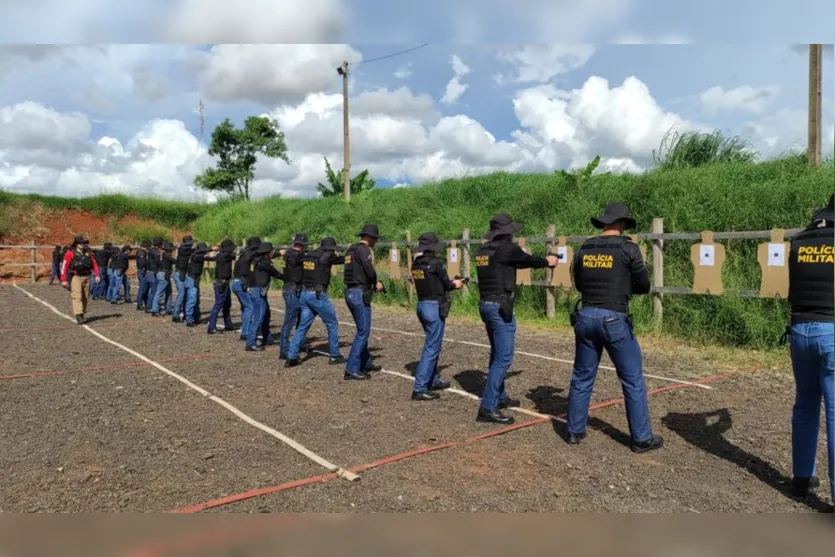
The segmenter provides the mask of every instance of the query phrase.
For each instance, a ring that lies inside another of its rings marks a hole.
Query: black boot
[[[266,351],[264,347],[260,345],[249,347],[251,346],[247,346],[245,350],[248,352],[261,352]]]
[[[284,368],[291,368],[300,365],[300,361],[298,357],[290,359],[288,358],[285,362]]]
[[[329,357],[329,364],[331,365],[335,365],[344,364],[346,360],[345,359],[342,355],[337,355],[339,356],[333,356]]]
[[[355,373],[346,372],[344,375],[344,380],[364,380],[371,379],[369,375],[361,372],[359,373]]]
[[[663,445],[663,439],[660,435],[654,434],[650,440],[644,442],[638,443],[633,443],[631,447],[632,451],[639,454],[654,450],[660,449]]]
[[[475,421],[482,422],[493,423],[505,425],[509,425],[514,423],[514,418],[503,414],[498,409],[488,410],[480,407]]]
[[[76,317],[76,321],[78,325],[83,325],[85,322],[84,316],[82,314],[78,314]]]
[[[585,439],[586,435],[585,433],[577,434],[572,434],[568,433],[566,437],[566,443],[570,445],[578,445]]]
[[[820,480],[815,476],[808,478],[798,478],[796,477],[792,479],[791,490],[793,495],[797,497],[806,497],[820,486]]]
[[[421,392],[413,392],[411,396],[411,400],[416,401],[430,401],[439,399],[440,397],[439,393],[428,391]]]

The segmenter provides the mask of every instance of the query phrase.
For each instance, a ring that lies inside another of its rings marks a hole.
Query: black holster
[[[780,338],[779,343],[782,346],[786,345],[789,341],[791,336],[791,325],[787,325],[783,334]]]
[[[582,299],[579,299],[575,304],[574,309],[569,317],[571,328],[575,327],[579,319],[580,306],[582,302]]]
[[[370,306],[373,298],[374,292],[373,290],[369,289],[363,291],[362,300],[364,305],[366,306]]]
[[[216,282],[214,283],[215,287],[219,290],[225,290],[229,285],[229,281],[226,279],[219,279],[214,281]]]
[[[449,296],[445,297],[439,301],[439,316],[443,321],[447,318],[451,309],[451,300]]]
[[[513,317],[515,296],[512,294],[502,298],[499,302],[499,313],[503,320],[507,321],[511,321]]]

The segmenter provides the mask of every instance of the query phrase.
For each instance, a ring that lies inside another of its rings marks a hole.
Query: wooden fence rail
[[[676,287],[666,286],[664,280],[664,243],[671,241],[702,241],[702,245],[722,240],[768,240],[781,243],[783,237],[789,238],[803,229],[755,231],[742,231],[683,233],[664,233],[664,219],[657,218],[652,220],[652,232],[632,235],[633,239],[640,242],[649,242],[652,250],[646,254],[647,263],[652,269],[652,295],[654,316],[660,322],[663,318],[663,299],[664,295],[723,294],[747,298],[776,297],[780,296],[752,290],[725,291],[721,285],[721,275],[713,291],[698,291],[695,287]],[[419,242],[411,241],[411,231],[405,231],[405,241],[378,242],[376,248],[390,249],[406,255],[405,259],[399,256],[395,266],[401,268],[400,276],[390,276],[396,273],[380,273],[381,277],[406,281],[410,300],[414,295],[407,268],[412,259],[412,248],[417,248]],[[594,236],[558,236],[554,225],[549,225],[545,236],[535,236],[514,239],[517,243],[521,241],[522,245],[545,244],[547,253],[555,253],[557,245],[576,244],[581,243]],[[482,238],[472,239],[469,229],[464,229],[460,238],[454,240],[454,246],[461,251],[460,275],[470,277],[473,284],[478,283],[471,270],[471,247],[483,244]],[[31,267],[31,281],[36,282],[36,267],[51,267],[51,261],[36,262],[36,250],[51,250],[55,247],[33,244],[0,245],[0,249],[18,249],[30,251],[30,263],[0,263],[0,267]],[[550,318],[555,317],[556,291],[569,289],[555,287],[552,283],[553,272],[548,268],[545,281],[537,280],[523,283],[546,288],[546,315]],[[700,265],[694,246],[693,265]],[[392,261],[387,261],[386,269],[391,269]],[[279,245],[278,249],[287,249],[289,245]],[[98,250],[104,246],[90,246]],[[464,295],[469,294],[465,288]]]

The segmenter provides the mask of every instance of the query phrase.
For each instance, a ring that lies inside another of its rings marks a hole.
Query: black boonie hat
[[[140,244],[141,247],[149,247],[152,245],[150,240],[146,239],[143,239]]]
[[[235,242],[230,239],[225,239],[221,242],[220,247],[221,251],[227,252],[234,252],[236,247]]]
[[[443,248],[445,244],[439,239],[435,233],[427,232],[420,236],[417,251],[428,251],[436,253],[440,252]]]
[[[292,243],[294,245],[298,245],[307,246],[310,244],[307,234],[303,233],[299,233],[294,236]]]
[[[335,239],[331,237],[324,237],[320,243],[320,249],[327,251],[342,251],[345,249],[341,246],[337,245]]]
[[[109,249],[113,247],[113,244],[110,242],[105,242],[103,245],[103,246],[105,249]]]
[[[155,237],[157,238],[154,238],[153,243],[154,246],[162,246],[164,245],[164,241],[163,238],[159,237]]]
[[[258,245],[257,253],[262,254],[266,254],[274,250],[273,244],[270,242],[263,242]]]
[[[128,245],[124,245],[123,247],[122,245],[121,251],[124,253],[132,250],[133,249],[132,246]]]
[[[182,242],[185,245],[192,245],[193,243],[193,238],[191,235],[187,235],[183,237]]]
[[[170,241],[165,241],[163,245],[163,249],[166,251],[172,251],[176,248],[175,247]]]
[[[198,243],[195,249],[196,252],[207,252],[209,251],[209,247],[205,242],[202,242]]]
[[[634,229],[636,226],[636,222],[627,207],[622,203],[615,202],[607,205],[603,213],[600,217],[591,217],[591,223],[595,228],[600,229],[612,224],[619,220],[625,220],[627,229]]]
[[[508,214],[503,213],[494,216],[490,221],[490,230],[483,237],[489,241],[498,236],[505,235],[510,235],[521,230],[523,223],[514,221]]]
[[[83,236],[75,236],[73,240],[72,247],[73,247],[80,244],[87,244],[89,243],[88,239]]]
[[[246,248],[249,249],[258,249],[261,243],[261,239],[259,237],[255,237],[253,236],[248,239],[246,244]]]
[[[835,221],[835,195],[832,195],[829,199],[828,205],[825,207],[817,210],[813,215],[813,221],[823,220],[831,222]]]
[[[380,237],[379,232],[379,227],[375,224],[365,224],[360,233],[356,235],[360,237],[364,236],[368,236],[377,239]]]

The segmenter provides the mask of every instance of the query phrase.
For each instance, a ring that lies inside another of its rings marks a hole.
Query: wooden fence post
[[[664,271],[663,248],[663,240],[657,239],[652,241],[653,289],[664,288]],[[653,314],[658,325],[661,325],[663,321],[663,294],[657,292],[653,294]],[[663,218],[654,218],[652,222],[652,234],[663,234],[664,230],[664,223]]]
[[[470,257],[470,250],[469,246],[470,234],[470,230],[466,227],[462,233],[462,247],[461,245],[462,252],[461,273],[464,278],[471,278]],[[464,295],[469,295],[469,289],[468,285],[463,285],[462,291]]]
[[[546,315],[548,319],[552,319],[556,316],[555,297],[555,288],[551,286],[546,286]],[[551,238],[555,237],[555,225],[551,224],[547,228],[546,237]],[[551,255],[554,250],[554,242],[550,240],[546,244],[546,256]],[[553,270],[549,268],[546,268],[546,284],[550,284],[552,280]]]
[[[406,257],[406,272],[408,277],[411,278],[412,252],[410,243],[411,241],[411,235],[409,230],[406,230],[406,251],[405,249]],[[414,294],[414,284],[411,280],[407,280],[407,291],[409,303],[411,304],[413,300]]]
[[[36,284],[36,245],[33,239],[31,242],[31,280],[32,284]]]

